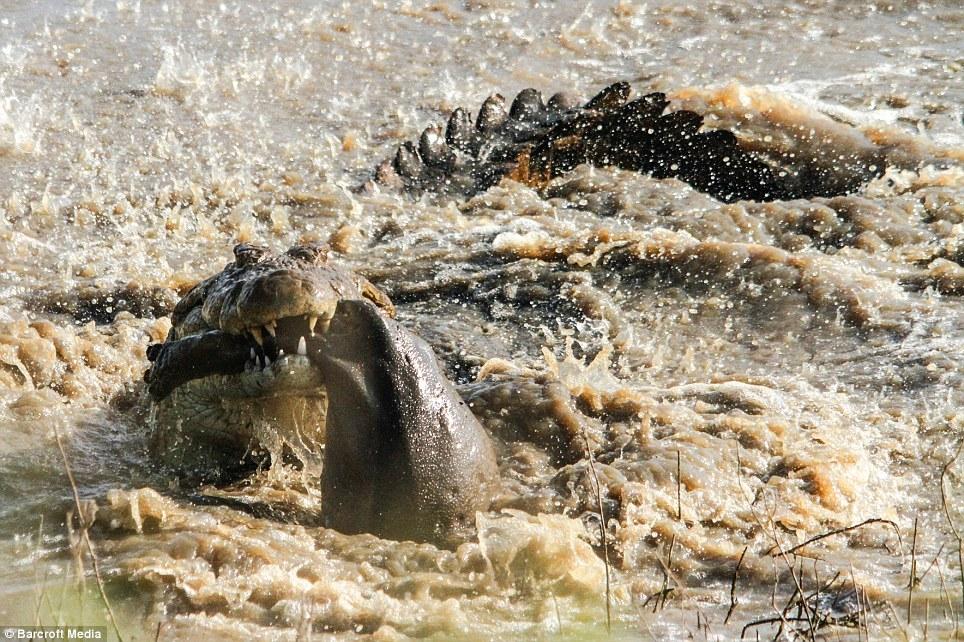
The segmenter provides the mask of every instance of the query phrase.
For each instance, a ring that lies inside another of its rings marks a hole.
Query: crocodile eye
[[[261,246],[257,246],[245,243],[241,243],[234,247],[235,262],[237,266],[241,267],[258,263],[268,254],[268,248]]]
[[[323,264],[327,262],[328,254],[330,249],[328,245],[323,243],[312,243],[308,244],[295,246],[289,249],[286,254],[298,260],[313,264]]]

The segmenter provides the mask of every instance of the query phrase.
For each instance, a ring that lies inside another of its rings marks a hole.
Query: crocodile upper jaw
[[[284,317],[271,322],[271,329],[258,336],[250,332],[239,334],[218,330],[213,330],[152,346],[147,353],[152,366],[145,374],[148,392],[156,402],[164,399],[179,387],[195,380],[218,375],[234,377],[223,382],[224,396],[259,396],[281,392],[291,395],[315,380],[306,356],[309,344],[327,329],[328,318],[323,318],[321,322],[307,314],[293,317]]]

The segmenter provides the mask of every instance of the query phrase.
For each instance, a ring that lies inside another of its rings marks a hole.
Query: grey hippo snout
[[[338,303],[327,332],[309,345],[308,358],[319,371],[329,394],[326,447],[322,479],[324,525],[346,533],[369,532],[386,538],[431,541],[443,544],[460,540],[460,533],[472,528],[476,511],[487,509],[499,479],[493,447],[484,429],[448,381],[429,345],[364,300],[343,300]]]

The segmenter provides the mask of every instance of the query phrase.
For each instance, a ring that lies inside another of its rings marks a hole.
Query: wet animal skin
[[[172,314],[172,327],[165,342],[147,349],[151,366],[143,375],[153,404],[153,449],[156,460],[176,470],[184,483],[215,482],[234,477],[260,460],[251,451],[264,449],[257,439],[264,424],[283,424],[294,430],[309,429],[308,444],[319,456],[324,439],[326,401],[324,388],[307,358],[307,341],[326,329],[339,299],[368,299],[390,316],[395,311],[387,296],[363,278],[330,262],[324,245],[299,245],[277,255],[264,248],[242,243],[234,248],[235,259],[218,273],[198,283],[177,303]]]
[[[455,542],[474,526],[475,512],[487,508],[499,476],[493,449],[485,431],[445,377],[429,345],[365,301],[346,300],[339,303],[328,330],[318,342],[309,343],[309,359],[320,371],[330,398],[325,461],[322,478],[324,524],[345,533],[369,532],[396,539],[424,539],[442,543]]]
[[[498,94],[488,97],[481,107],[474,123],[466,110],[455,109],[444,128],[435,124],[424,130],[417,142],[407,142],[399,147],[394,157],[381,163],[375,171],[374,183],[400,188],[417,195],[427,192],[466,197],[482,192],[507,177],[538,189],[581,164],[643,172],[657,178],[677,178],[723,202],[788,200],[850,193],[885,170],[882,156],[846,176],[830,176],[827,169],[807,166],[792,158],[743,149],[737,136],[726,130],[702,130],[704,117],[690,110],[666,111],[670,104],[664,93],[652,93],[633,99],[630,84],[621,82],[611,85],[584,104],[568,93],[557,93],[546,102],[539,91],[530,87],[520,92],[507,110],[505,98]]]
[[[499,480],[495,457],[488,435],[446,378],[430,346],[391,318],[391,301],[367,281],[328,263],[324,247],[299,245],[278,256],[262,249],[242,244],[235,248],[236,261],[189,292],[175,310],[173,327],[166,342],[148,347],[152,367],[144,375],[158,413],[168,418],[159,425],[159,455],[166,456],[171,433],[183,439],[191,457],[177,463],[228,469],[250,439],[241,410],[226,413],[246,400],[280,403],[314,397],[322,386],[327,397],[327,412],[313,419],[324,424],[323,523],[345,533],[369,532],[384,537],[455,544],[473,527],[476,510],[486,510]],[[246,316],[237,312],[259,302],[256,312]],[[197,450],[209,454],[198,460]]]

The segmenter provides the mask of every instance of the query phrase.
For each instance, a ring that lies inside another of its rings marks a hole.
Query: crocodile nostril
[[[310,243],[308,244],[295,246],[289,249],[286,254],[296,259],[313,264],[323,264],[327,262],[328,256],[330,249],[328,245],[324,243]]]
[[[242,243],[235,246],[233,250],[235,258],[236,265],[240,267],[255,264],[261,261],[268,253],[268,248],[245,243]]]

